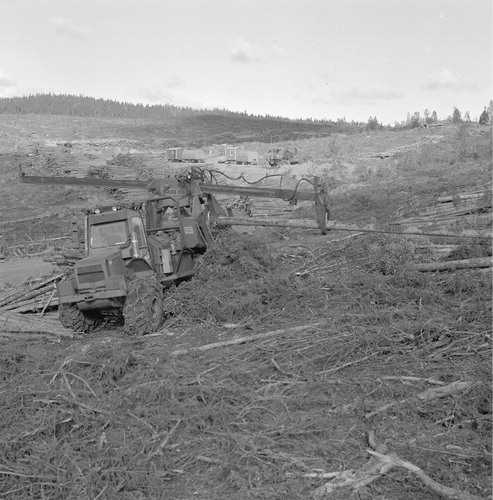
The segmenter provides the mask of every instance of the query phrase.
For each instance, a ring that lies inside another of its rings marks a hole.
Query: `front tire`
[[[160,286],[154,276],[143,278],[136,278],[128,282],[128,291],[123,310],[125,329],[130,335],[143,335],[157,331],[163,323],[163,295]]]
[[[94,326],[97,320],[85,314],[77,308],[76,304],[61,304],[58,309],[59,315],[59,319],[63,326],[76,332],[88,333]]]

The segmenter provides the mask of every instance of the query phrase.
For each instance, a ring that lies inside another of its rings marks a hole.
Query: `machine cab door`
[[[135,258],[148,258],[149,253],[147,239],[143,223],[142,218],[137,216],[133,216],[129,218],[130,237],[131,241],[132,257]]]

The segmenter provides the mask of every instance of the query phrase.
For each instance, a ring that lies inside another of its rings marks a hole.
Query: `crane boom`
[[[192,176],[176,178],[155,178],[150,181],[140,180],[112,179],[88,178],[26,175],[20,167],[20,182],[32,184],[51,185],[70,185],[117,188],[137,188],[144,189],[156,196],[168,196],[176,199],[191,198],[195,196],[207,195],[209,197],[219,194],[224,195],[237,195],[249,197],[257,197],[279,199],[290,202],[303,201],[314,201],[317,215],[318,228],[325,234],[329,210],[328,188],[325,184],[321,184],[316,176],[313,181],[309,181],[313,186],[313,191],[307,191],[296,188],[292,189],[269,187],[242,186],[202,182],[202,180]]]
[[[198,185],[204,194],[230,194],[256,197],[277,198],[290,201],[295,199],[305,201],[315,201],[316,197],[316,191],[305,191],[294,189],[262,187],[225,185],[205,183],[199,183]],[[20,180],[23,183],[54,185],[68,185],[91,186],[118,188],[136,188],[149,189],[150,181],[137,180],[88,178],[44,176],[35,176],[27,175],[21,171]],[[154,179],[155,186],[159,186],[161,194],[165,194],[167,185],[171,189],[177,187],[177,182],[172,179]]]

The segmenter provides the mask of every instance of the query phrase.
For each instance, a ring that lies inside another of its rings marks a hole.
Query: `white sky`
[[[365,121],[374,115],[385,124],[405,120],[408,112],[436,110],[440,119],[451,115],[454,107],[476,119],[492,98],[492,0],[0,0],[0,98],[38,93],[65,93],[147,104],[170,104],[203,108],[223,108],[255,114],[268,114],[296,118],[338,119]]]

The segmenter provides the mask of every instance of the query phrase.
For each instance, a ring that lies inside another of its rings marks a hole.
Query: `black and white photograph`
[[[492,500],[492,397],[493,3],[489,0],[0,0],[0,499],[13,500]]]

